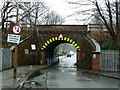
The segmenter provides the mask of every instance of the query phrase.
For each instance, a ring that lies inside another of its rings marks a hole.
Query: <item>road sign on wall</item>
[[[8,34],[7,41],[7,42],[14,43],[19,43],[20,41],[20,35],[10,34]]]
[[[16,25],[17,26],[14,26],[12,30],[14,32],[12,33],[19,34],[20,34],[21,30],[22,31],[20,26]]]
[[[31,44],[31,48],[32,50],[36,50],[36,45],[35,44]]]

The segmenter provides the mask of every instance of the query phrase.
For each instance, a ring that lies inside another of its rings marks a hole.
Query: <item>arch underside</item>
[[[76,43],[77,42],[72,39],[67,37],[59,38],[61,37],[53,37],[48,40],[43,44],[41,49],[43,50],[47,49],[46,48],[50,50],[50,49],[54,48],[60,44],[63,43],[69,43],[73,45],[76,49],[78,51],[80,51],[80,46]]]

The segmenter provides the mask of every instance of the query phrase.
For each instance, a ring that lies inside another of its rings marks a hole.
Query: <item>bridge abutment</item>
[[[99,65],[100,61],[100,52],[93,52],[93,53],[92,57],[93,55],[92,59],[92,70],[95,71],[100,71],[100,63]]]

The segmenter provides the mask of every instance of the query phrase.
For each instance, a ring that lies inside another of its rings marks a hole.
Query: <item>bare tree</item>
[[[28,8],[25,7],[26,4],[23,2],[4,2],[4,4],[2,8],[2,17],[1,15],[2,19],[2,31],[3,31],[7,30],[3,28],[5,28],[5,24],[9,23],[10,24],[15,24],[16,23],[15,18],[18,18],[18,22],[21,24],[24,23],[24,19],[28,17],[27,16],[30,14],[30,10],[32,10],[32,7]],[[19,10],[17,15],[16,13],[16,9],[18,8]],[[7,24],[6,27],[8,26]],[[25,21],[27,21],[26,19]]]
[[[1,16],[2,22],[2,32],[3,32],[7,31],[3,28],[5,28],[5,24],[10,23],[15,23],[11,20],[10,19],[17,16],[15,15],[11,14],[13,15],[10,14],[12,11],[16,6],[17,5],[12,5],[11,2],[8,2],[4,3],[4,4],[2,8]],[[6,24],[6,26],[7,26],[7,25]]]
[[[63,20],[59,15],[52,11],[50,11],[45,2],[36,2],[32,5],[34,5],[34,9],[32,13],[32,15],[34,19],[33,22],[34,20],[34,25],[36,26],[37,25],[44,24],[48,25],[53,24],[59,24],[63,23]]]
[[[101,2],[97,0],[88,0],[84,2],[79,0],[78,0],[74,2],[67,2],[69,3],[73,5],[73,4],[76,5],[77,11],[75,12],[79,15],[80,14],[84,15],[88,15],[89,17],[83,20],[87,20],[92,18],[93,17],[94,17],[100,20],[106,27],[108,31],[111,36],[113,41],[115,44],[116,45],[118,45],[118,37],[120,34],[120,2],[118,2],[118,0],[115,1],[115,2],[108,0],[104,0]],[[93,13],[96,12],[99,14],[97,16]],[[81,7],[86,7],[85,9],[81,9]],[[87,9],[87,6],[91,6],[89,7]]]
[[[49,13],[50,12],[48,12],[45,17],[43,17],[45,21],[44,20],[44,24],[48,25],[52,25],[61,24],[64,22],[64,19],[54,12],[53,11]]]
[[[34,2],[33,5],[33,12],[32,10],[31,15],[32,21],[35,26],[39,24],[42,24],[44,20],[41,18],[45,16],[43,15],[49,11],[49,10],[45,2],[41,1],[43,2]]]
[[[45,24],[60,24],[64,21],[63,20],[59,15],[54,13],[55,12],[51,12],[47,6],[47,4],[45,2],[41,1],[37,2],[31,2],[33,3],[29,2],[5,2],[2,9],[2,31],[4,31],[5,23],[7,22],[15,24],[13,23],[15,23],[14,19],[18,17],[18,20],[19,24],[26,26],[29,25],[31,27],[37,28],[36,27],[36,25]],[[16,13],[16,8],[19,8],[18,16]]]
[[[118,2],[115,2],[115,8],[116,9],[112,8],[112,5],[109,0],[106,0],[105,3],[106,7],[106,11],[104,12],[100,7],[100,6],[97,1],[93,2],[95,5],[100,16],[103,23],[106,27],[110,34],[113,40],[116,45],[118,44],[118,36],[120,32],[119,24],[120,26],[119,22],[118,24],[119,20],[118,15],[119,17],[118,10]],[[107,15],[103,14],[106,12]],[[113,12],[114,11],[116,12]]]
[[[36,25],[41,23],[44,21],[40,18],[42,18],[47,11],[48,13],[48,8],[46,4],[42,1],[43,2],[32,2],[32,5],[31,2],[5,2],[2,9],[2,31],[4,31],[5,26],[6,22],[13,23],[15,23],[15,18],[19,17],[18,18],[19,25],[20,24],[26,26],[26,25],[30,25],[32,28],[32,26],[36,26]],[[16,8],[20,8],[19,9],[18,15],[16,13]]]
[[[23,10],[22,11],[21,15],[20,13],[19,21],[22,25],[23,26],[31,25],[29,26],[32,27],[31,15],[32,9],[33,11],[33,6],[31,6],[31,2],[22,2],[20,3],[19,4],[19,9]]]

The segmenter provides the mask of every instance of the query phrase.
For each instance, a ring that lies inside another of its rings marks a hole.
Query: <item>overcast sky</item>
[[[70,17],[68,17],[66,16],[73,14],[75,10],[76,9],[72,8],[76,6],[71,6],[70,4],[66,3],[66,0],[43,0],[44,1],[46,1],[48,6],[52,9],[51,10],[55,11],[57,13],[64,18],[65,17],[67,17],[66,20],[65,18],[65,23],[63,24],[85,24],[85,21],[78,21],[84,18],[88,18],[86,16],[81,14],[82,15],[76,16],[78,15],[74,15]],[[4,0],[0,0],[0,9],[3,4]],[[21,1],[41,1],[39,0],[18,0]],[[79,9],[85,9],[90,7],[82,6],[84,7],[80,7]],[[87,0],[78,0],[81,1],[85,2]],[[67,0],[68,1],[73,1],[71,0]],[[9,1],[13,1],[15,0],[11,0]],[[98,1],[102,1],[104,0],[100,0]],[[76,0],[72,0],[74,1]]]
[[[78,7],[75,5],[71,5],[65,1],[79,1],[77,0],[46,0],[46,1],[51,8],[51,10],[55,11],[64,18],[65,16],[66,18],[64,24],[86,24],[86,21],[80,21],[78,20],[83,20],[85,18],[89,18],[87,16],[83,15],[82,14],[78,16],[79,15],[73,13],[76,13],[74,12],[78,10],[74,7]],[[84,7],[78,8],[82,10],[83,9],[87,9],[87,6],[82,6]],[[85,2],[87,0],[78,0],[81,1]],[[66,17],[70,15],[71,15],[73,16],[70,17]],[[72,15],[73,14],[75,15]]]

